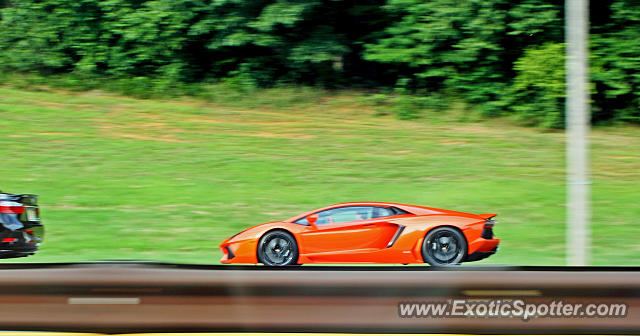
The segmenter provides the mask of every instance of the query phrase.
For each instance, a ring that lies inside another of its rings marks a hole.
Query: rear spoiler
[[[491,219],[493,217],[497,216],[497,214],[480,214],[477,216],[479,216],[484,219],[487,220],[487,219]]]
[[[0,192],[0,200],[18,202],[22,203],[25,205],[33,206],[37,206],[38,202],[38,195],[32,194],[12,194]]]

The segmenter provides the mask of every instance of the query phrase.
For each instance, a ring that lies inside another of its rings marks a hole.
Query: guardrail
[[[603,334],[640,334],[640,268],[469,267],[441,268],[417,267],[289,267],[283,268],[187,265],[115,262],[79,264],[0,264],[0,328],[6,330],[97,332],[101,333],[215,331],[264,332],[451,333],[493,334],[498,333],[536,334],[560,333]],[[623,303],[628,307],[624,317],[552,317],[531,319],[487,317],[399,317],[399,304],[403,302],[448,302],[465,299],[469,302],[521,299],[529,303],[547,303],[553,300],[587,303]]]

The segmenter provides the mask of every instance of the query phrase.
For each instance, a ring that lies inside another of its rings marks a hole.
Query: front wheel
[[[467,243],[465,237],[458,231],[449,227],[435,228],[427,234],[424,240],[422,248],[422,256],[425,262],[426,262],[433,266],[443,266],[459,264],[463,259],[467,252]]]
[[[296,264],[298,257],[298,248],[294,237],[289,233],[282,231],[271,231],[261,237],[259,241],[257,254],[259,262],[267,266],[284,266]]]

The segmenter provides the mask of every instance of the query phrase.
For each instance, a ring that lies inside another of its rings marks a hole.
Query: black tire
[[[426,235],[421,249],[423,260],[433,266],[446,266],[459,264],[463,260],[467,253],[467,242],[465,237],[458,230],[448,227],[440,227],[432,230]]]
[[[284,231],[276,230],[278,231],[271,231],[262,236],[259,241],[257,251],[258,261],[267,266],[281,266],[294,265],[297,263],[298,255],[298,247],[294,237],[290,234]]]

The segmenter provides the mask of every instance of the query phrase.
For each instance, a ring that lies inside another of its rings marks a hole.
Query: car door
[[[332,253],[339,254],[346,251],[373,250],[384,248],[391,239],[397,230],[397,225],[389,223],[382,217],[375,218],[381,212],[372,206],[347,206],[326,210],[318,213],[318,219],[316,223],[316,228],[310,228],[299,235],[302,243],[307,254],[324,253]]]

